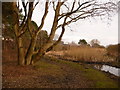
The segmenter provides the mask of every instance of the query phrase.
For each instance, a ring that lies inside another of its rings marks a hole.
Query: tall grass
[[[100,48],[95,48],[84,46],[86,47],[81,47],[75,46],[77,47],[70,47],[70,49],[65,52],[64,53],[64,57],[68,57],[74,60],[89,61],[97,62],[99,61],[102,62],[100,61],[105,62],[112,61],[114,60],[110,58],[105,54],[107,54],[106,49]]]

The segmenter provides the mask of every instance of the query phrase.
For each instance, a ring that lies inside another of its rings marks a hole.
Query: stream
[[[120,75],[120,68],[113,67],[108,65],[100,65],[96,64],[98,65],[94,65],[94,69],[95,68],[102,71],[107,72],[114,75],[119,77]]]

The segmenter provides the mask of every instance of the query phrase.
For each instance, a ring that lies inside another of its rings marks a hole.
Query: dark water
[[[103,71],[108,72],[116,76],[120,76],[120,68],[113,67],[108,65],[94,65],[95,68],[100,70]]]

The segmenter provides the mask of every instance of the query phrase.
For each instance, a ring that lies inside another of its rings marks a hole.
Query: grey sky
[[[87,20],[88,19],[84,20],[80,20],[75,23],[73,23],[69,25],[71,27],[66,27],[66,30],[64,35],[62,39],[65,43],[66,43],[70,42],[75,41],[77,44],[80,39],[84,39],[87,40],[88,44],[92,39],[98,39],[101,43],[101,45],[106,45],[104,46],[111,44],[117,44],[118,42],[118,14],[116,14],[111,18],[112,20],[110,21],[107,19],[100,20],[99,18]],[[34,12],[33,17],[32,19],[37,22],[38,26],[40,24],[41,18],[43,14],[44,10],[44,6],[40,4],[42,4],[43,3],[39,4],[36,8]],[[50,32],[50,28],[51,28],[54,15],[52,9],[49,9],[49,12],[45,21],[45,26],[44,24],[43,30],[47,30],[49,34]],[[56,34],[60,34],[60,31],[62,30],[58,29]],[[72,30],[72,31],[70,30],[71,28]],[[108,24],[109,23],[111,24]]]

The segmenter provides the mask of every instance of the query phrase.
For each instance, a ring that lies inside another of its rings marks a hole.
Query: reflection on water
[[[100,70],[103,71],[108,72],[115,75],[116,76],[120,76],[120,68],[118,68],[106,65],[94,65],[95,68]]]
[[[111,67],[113,66],[103,65],[101,69],[103,71],[108,72],[117,76],[120,76],[120,72],[119,74],[120,70],[119,68]]]

